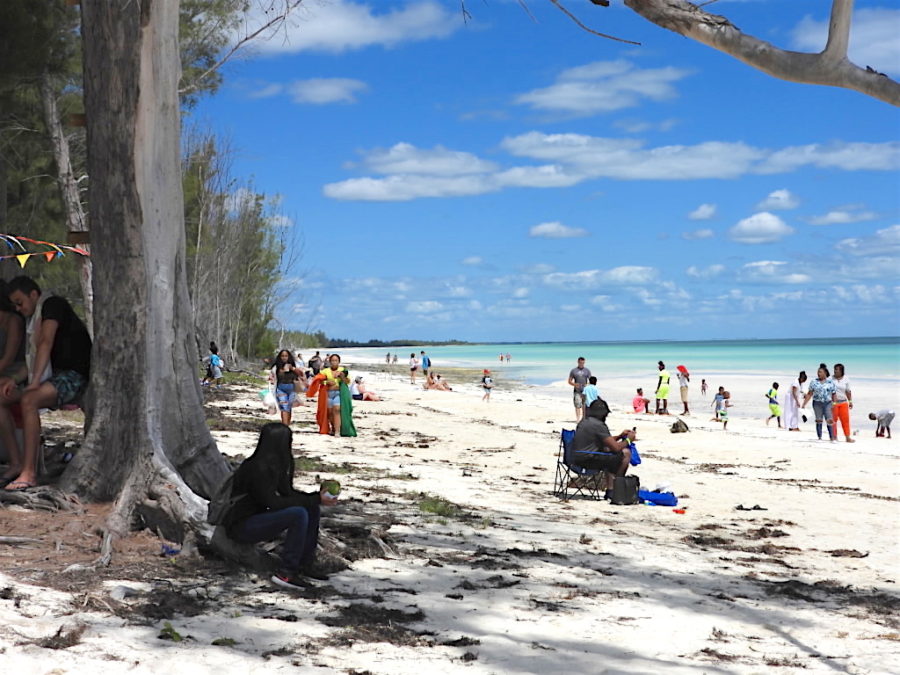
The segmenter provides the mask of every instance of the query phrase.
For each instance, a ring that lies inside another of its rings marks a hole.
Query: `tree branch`
[[[179,96],[195,91],[203,81],[222,66],[237,52],[247,44],[268,30],[284,22],[290,13],[302,4],[303,0],[285,0],[285,5],[282,10],[253,32],[243,37],[228,49],[219,60],[194,79],[192,83],[178,90]]]
[[[650,22],[730,55],[757,69],[774,77],[794,82],[847,88],[900,107],[900,83],[869,67],[863,69],[846,59],[846,50],[853,4],[853,0],[834,0],[828,46],[823,53],[815,54],[782,50],[766,42],[742,32],[724,17],[708,13],[686,0],[624,0],[624,4]]]

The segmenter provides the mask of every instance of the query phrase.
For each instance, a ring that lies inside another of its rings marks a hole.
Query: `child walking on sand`
[[[719,385],[717,394],[714,397],[712,404],[711,404],[714,408],[714,416],[710,421],[721,421],[720,416],[723,407],[724,395],[724,387]]]
[[[484,401],[489,402],[490,400],[491,391],[493,387],[493,382],[491,377],[490,370],[484,368],[483,372],[483,376],[481,380],[482,386],[484,393],[482,399]]]
[[[728,416],[728,408],[733,407],[730,398],[731,396],[729,391],[722,391],[723,400],[721,409],[718,412],[719,419],[723,422],[723,431],[727,430]]]
[[[781,421],[782,409],[777,399],[779,386],[778,382],[774,382],[772,386],[765,396],[767,397],[769,405],[770,415],[766,420],[767,426],[773,418],[777,418],[778,428],[782,428]]]

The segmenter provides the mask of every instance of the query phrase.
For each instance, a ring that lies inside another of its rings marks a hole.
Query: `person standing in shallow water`
[[[658,361],[659,377],[655,397],[655,402],[656,408],[655,413],[661,415],[668,415],[667,404],[668,402],[670,375],[666,369],[663,361]]]

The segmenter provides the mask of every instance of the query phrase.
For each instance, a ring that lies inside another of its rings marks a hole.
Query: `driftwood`
[[[82,504],[75,495],[64,492],[53,486],[37,486],[26,490],[18,491],[0,490],[0,504],[7,505],[15,505],[30,509],[41,510],[53,512],[60,511],[73,511],[80,510]]]

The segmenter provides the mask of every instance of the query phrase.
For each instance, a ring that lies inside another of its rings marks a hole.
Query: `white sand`
[[[551,495],[560,427],[573,425],[566,387],[505,389],[501,378],[490,403],[483,404],[477,383],[454,383],[455,392],[421,391],[398,377],[367,373],[367,384],[390,400],[357,404],[358,439],[323,437],[305,428],[295,435],[295,451],[356,465],[342,480],[344,500],[366,500],[373,512],[393,511],[398,522],[389,531],[400,555],[359,561],[329,582],[344,596],[316,602],[269,590],[263,581],[255,582],[257,605],[225,606],[202,616],[173,618],[172,625],[195,639],[177,644],[156,639],[162,623],[139,627],[105,614],[80,610],[76,599],[0,576],[0,588],[10,586],[30,598],[17,609],[11,600],[0,600],[0,657],[4,672],[35,673],[279,672],[484,673],[625,673],[898,672],[898,525],[897,440],[874,439],[867,419],[856,444],[815,442],[811,422],[796,434],[766,426],[764,388],[752,378],[732,378],[737,405],[727,433],[709,419],[708,407],[687,419],[691,433],[669,434],[672,418],[626,414],[630,385],[602,381],[601,389],[615,405],[609,426],[615,431],[637,425],[643,464],[635,469],[645,486],[671,482],[686,511],[581,500],[562,502]],[[425,618],[408,626],[442,642],[466,636],[479,642],[470,646],[402,646],[376,641],[329,647],[318,640],[337,632],[315,619],[373,594],[384,599],[376,607],[422,612]],[[89,625],[81,643],[64,651],[16,644],[24,637],[47,636],[77,620]],[[412,491],[438,496],[461,505],[471,518],[440,518],[419,512]],[[216,433],[222,451],[249,454],[256,438],[250,433]],[[296,613],[300,620],[292,623],[263,618],[276,610]],[[211,647],[210,640],[226,635],[239,642],[235,647]],[[263,659],[262,652],[286,646],[294,653]],[[863,558],[835,557],[829,551],[858,550]],[[213,578],[202,592],[214,595],[222,580]],[[881,390],[869,395],[888,401],[896,392]],[[298,414],[307,420],[313,412],[310,405]],[[737,504],[766,510],[736,511]]]

